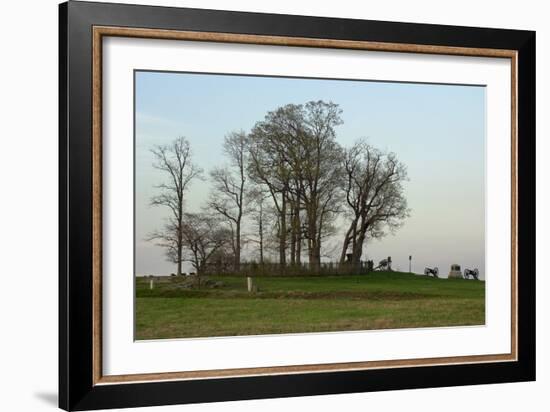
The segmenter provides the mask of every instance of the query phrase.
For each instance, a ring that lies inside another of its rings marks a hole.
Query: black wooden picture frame
[[[535,32],[526,31],[282,15],[70,1],[59,6],[59,309],[59,406],[66,410],[82,410],[283,397],[525,381],[535,380]],[[517,130],[517,291],[517,360],[369,369],[362,370],[284,373],[270,375],[98,384],[94,374],[94,303],[93,156],[93,30],[95,26],[239,34],[294,38],[321,39],[478,49],[509,50],[516,52]]]

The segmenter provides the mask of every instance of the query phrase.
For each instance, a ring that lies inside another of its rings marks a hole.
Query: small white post
[[[154,285],[154,281],[152,277],[150,280],[150,284],[149,287],[150,285],[150,290],[153,290]]]
[[[247,277],[247,288],[248,292],[252,292],[253,286],[253,279],[251,277]]]

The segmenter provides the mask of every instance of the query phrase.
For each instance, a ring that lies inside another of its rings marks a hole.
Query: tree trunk
[[[309,222],[308,228],[310,240],[309,257],[310,268],[317,273],[319,269],[320,265],[320,243],[318,238],[316,221],[313,215]]]
[[[291,235],[290,256],[290,262],[291,266],[294,266],[296,262],[296,234],[295,217],[294,212],[295,214],[295,209],[291,204]]]
[[[295,204],[293,220],[293,232],[295,248],[295,265],[301,265],[301,230],[300,213],[300,209],[299,198]]]
[[[177,262],[177,276],[181,276],[182,270],[181,272],[182,264],[182,250],[181,246],[178,246],[178,250],[177,257],[178,261]]]
[[[352,262],[355,267],[361,266],[360,265],[362,255],[364,242],[365,238],[365,233],[361,232],[357,238],[357,239],[354,245],[353,252]]]
[[[279,257],[280,264],[283,269],[286,265],[286,206],[286,196],[283,192],[282,199],[282,203],[280,216],[279,239],[280,242],[279,247],[280,259]]]
[[[310,267],[313,272],[318,273],[320,268],[320,246],[319,242],[315,239],[311,241],[311,248],[309,252],[309,255]]]
[[[177,276],[181,276],[182,261],[183,253],[183,232],[182,234],[183,228],[183,207],[181,201],[178,209],[179,215],[178,219],[177,236],[177,245],[176,243],[177,251]]]
[[[296,264],[301,267],[301,250],[302,236],[300,224],[299,215],[298,214],[298,219],[297,224],[298,228],[297,233],[296,254]]]
[[[241,244],[241,225],[240,218],[236,226],[236,245],[235,249],[234,266],[234,270],[237,272],[241,271],[240,270],[240,266]]]
[[[355,228],[357,224],[357,219],[354,219],[350,225],[348,229],[344,238],[340,260],[340,264],[344,264],[346,261],[349,247],[353,237],[353,233],[355,232]],[[353,249],[352,252],[353,254]]]
[[[260,206],[259,229],[259,236],[260,256],[260,264],[262,265],[264,264],[263,247],[263,212],[261,204]]]

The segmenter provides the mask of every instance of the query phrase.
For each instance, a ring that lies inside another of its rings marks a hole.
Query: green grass
[[[148,279],[140,278],[136,279],[136,339],[149,339],[315,332],[470,325],[480,325],[485,323],[485,282],[462,280],[437,279],[402,273],[378,272],[360,276],[296,277],[270,277],[254,278],[260,292],[250,294],[246,290],[246,279],[242,277],[208,277],[225,283],[220,289],[189,290],[177,288],[182,279],[166,278],[156,281],[154,289],[149,291]]]

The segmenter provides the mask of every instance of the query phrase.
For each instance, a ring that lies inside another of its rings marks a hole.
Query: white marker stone
[[[452,264],[451,267],[448,277],[449,279],[454,278],[462,279],[463,277],[460,265],[456,264]]]

